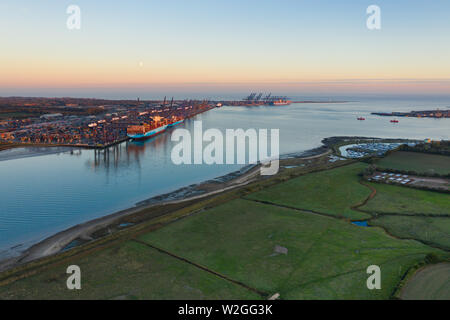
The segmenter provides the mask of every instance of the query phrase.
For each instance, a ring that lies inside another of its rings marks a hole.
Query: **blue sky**
[[[380,1],[268,0],[264,1],[244,0],[189,0],[112,1],[62,0],[18,1],[3,0],[0,5],[0,34],[2,41],[0,56],[0,95],[51,92],[77,92],[82,94],[84,89],[95,87],[130,89],[150,87],[154,88],[174,86],[195,90],[206,87],[216,91],[218,87],[261,86],[295,89],[295,83],[307,84],[312,93],[335,82],[340,83],[329,87],[331,91],[389,91],[393,80],[402,85],[395,86],[403,91],[417,91],[419,87],[426,93],[443,93],[449,89],[450,69],[450,0],[423,1],[413,0]],[[366,7],[376,3],[381,9],[381,30],[367,30],[366,25]],[[81,29],[69,31],[66,27],[66,9],[72,3],[81,8]]]

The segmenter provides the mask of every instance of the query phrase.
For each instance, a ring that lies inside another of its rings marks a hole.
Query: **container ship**
[[[178,125],[184,122],[185,119],[181,117],[173,117],[171,120],[171,121],[168,126],[169,127],[173,127]]]
[[[284,99],[281,99],[277,100],[273,101],[272,100],[271,105],[276,106],[281,106],[290,105],[291,103],[291,101]]]
[[[153,122],[149,123],[145,123],[141,125],[134,125],[128,126],[127,131],[127,136],[134,140],[142,140],[150,138],[162,133],[166,130],[170,123],[168,120],[161,117],[153,117]]]

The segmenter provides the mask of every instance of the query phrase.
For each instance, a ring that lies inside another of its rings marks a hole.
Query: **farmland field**
[[[403,288],[401,292],[401,298],[407,300],[450,300],[450,263],[442,263],[440,264],[428,266],[418,271]]]
[[[378,213],[389,213],[393,214],[398,213],[414,215],[450,215],[450,196],[447,194],[430,191],[419,190],[400,186],[373,183],[370,185],[377,190],[376,196],[368,202],[365,206],[361,207],[361,210]]]
[[[0,286],[0,299],[159,299],[260,299],[258,295],[246,289],[166,255],[139,243],[130,241],[123,244],[115,246],[83,258],[75,259],[69,263],[51,268],[37,275],[26,278],[5,286]],[[67,276],[65,268],[71,264],[76,264],[81,268],[82,282],[82,290],[67,290],[66,283]]]
[[[419,173],[427,173],[429,174],[436,173],[445,175],[450,173],[450,156],[429,154],[416,152],[410,152],[400,151],[389,155],[376,163],[379,168],[391,169],[405,171],[413,171]]]
[[[388,232],[402,238],[416,239],[438,246],[447,250],[450,250],[450,218],[442,217],[418,217],[410,216],[412,217],[398,216],[382,216],[369,222],[372,225],[384,227]]]
[[[248,196],[249,199],[259,200],[279,204],[290,206],[301,209],[311,210],[339,217],[343,217],[356,220],[371,217],[367,214],[350,209],[352,206],[363,202],[370,194],[370,190],[358,182],[359,178],[358,173],[362,171],[367,165],[358,163],[335,169],[312,173],[296,178],[290,180],[286,182],[263,190]]]
[[[412,267],[423,261],[428,254],[433,253],[439,258],[448,259],[450,218],[443,217],[449,213],[448,195],[382,184],[371,184],[378,192],[363,208],[373,212],[393,212],[393,215],[379,215],[370,220],[370,224],[384,228],[355,226],[345,219],[362,219],[371,218],[371,214],[351,209],[357,204],[361,204],[371,193],[370,189],[360,184],[358,173],[367,166],[359,163],[335,169],[308,174],[266,188],[238,199],[223,201],[208,208],[196,203],[194,214],[175,220],[157,221],[158,228],[144,229],[137,235],[134,230],[107,248],[97,247],[91,252],[80,251],[73,256],[51,262],[35,275],[19,271],[26,278],[10,283],[0,284],[0,299],[265,299],[278,292],[281,299],[389,299],[404,275]],[[72,291],[66,289],[66,267],[73,264],[80,266],[82,273],[82,290]],[[379,265],[382,271],[382,290],[368,290],[366,268],[371,265]],[[435,284],[427,294],[441,296],[443,291],[436,286],[445,275],[440,272],[429,275]],[[441,217],[411,216],[394,216],[407,213],[435,214]],[[411,239],[415,239],[438,246],[441,250]],[[184,214],[191,212],[188,205]],[[416,289],[407,289],[415,295]],[[408,240],[395,239],[396,235]]]
[[[377,299],[388,298],[402,274],[410,266],[424,258],[427,253],[438,251],[414,241],[393,239],[377,228],[361,228],[344,221],[314,214],[240,199],[231,201],[225,204],[182,220],[140,237],[142,241],[180,256],[270,295],[279,292],[282,299]],[[367,275],[366,268],[373,264],[380,265],[382,269],[386,270],[381,290],[368,290],[366,286]],[[288,254],[280,254],[273,250],[278,245],[288,250]]]

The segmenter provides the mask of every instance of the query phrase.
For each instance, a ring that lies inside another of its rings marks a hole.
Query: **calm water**
[[[96,156],[94,150],[85,150],[0,161],[0,257],[20,251],[37,241],[79,223],[124,209],[150,197],[232,172],[242,167],[238,165],[204,165],[174,166],[169,158],[173,144],[170,140],[170,131],[144,143],[124,143],[110,150],[108,159],[102,155]],[[307,150],[319,146],[322,139],[329,136],[344,135],[372,136],[377,137],[450,139],[450,119],[423,119],[401,118],[399,124],[394,125],[389,122],[390,118],[371,116],[371,111],[408,111],[450,106],[450,100],[430,101],[382,100],[376,101],[335,104],[298,104],[285,107],[227,107],[213,110],[198,116],[195,120],[202,120],[204,129],[215,128],[224,130],[228,128],[280,128],[280,153],[289,153]],[[191,130],[194,124],[191,119],[181,126]],[[356,116],[365,116],[367,121],[357,121]]]

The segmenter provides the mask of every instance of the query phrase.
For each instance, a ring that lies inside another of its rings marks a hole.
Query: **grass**
[[[333,218],[240,199],[228,202],[220,206],[179,221],[153,232],[141,236],[140,240],[180,256],[268,294],[280,293],[282,299],[384,299],[389,297],[403,273],[408,267],[422,260],[429,252],[441,252],[414,241],[392,239],[379,228],[362,228]],[[379,265],[385,273],[382,282],[382,290],[368,290],[366,286],[367,275],[366,268],[373,264]],[[288,255],[274,253],[274,248],[277,244],[288,249]]]
[[[428,266],[418,271],[406,285],[402,290],[400,297],[406,300],[450,300],[450,263],[440,263],[440,264]]]
[[[366,166],[365,164],[357,163],[345,167],[308,174],[271,187],[250,195],[246,198],[257,200],[266,201],[298,208],[320,212],[335,216],[358,220],[364,219],[370,217],[368,214],[362,213],[351,209],[352,206],[362,202],[370,195],[370,190],[359,183],[358,173],[362,171]]]
[[[432,217],[415,217],[393,216],[382,216],[374,220],[371,220],[370,224],[372,225],[384,227],[388,232],[402,238],[417,239],[450,251],[450,218],[442,217],[444,218]]]
[[[381,168],[398,170],[403,171],[413,171],[419,173],[424,173],[431,174],[436,173],[444,175],[450,174],[450,156],[429,154],[416,152],[399,151],[391,154],[377,162],[377,166]]]
[[[102,251],[53,267],[38,274],[18,281],[8,285],[0,287],[0,299],[160,299],[244,299],[257,299],[261,297],[242,287],[220,278],[186,263],[161,253],[144,245],[130,241]],[[69,275],[65,272],[68,265],[80,265],[82,290],[67,290],[66,281]]]
[[[430,191],[419,190],[405,187],[382,184],[376,184],[372,183],[371,185],[377,190],[376,196],[368,202],[365,206],[361,207],[361,210],[378,213],[388,213],[393,214],[398,213],[414,215],[450,215],[450,198],[448,194],[441,193]]]
[[[101,248],[90,253],[75,249],[74,257],[54,260],[34,275],[0,287],[0,299],[259,299],[261,296],[235,282],[229,281],[211,272],[217,273],[266,294],[280,293],[282,299],[388,299],[408,269],[420,262],[430,253],[448,257],[447,253],[413,240],[399,240],[388,235],[380,228],[366,228],[353,225],[344,220],[334,218],[367,219],[371,214],[357,211],[351,208],[363,202],[370,194],[370,189],[360,184],[358,175],[367,165],[358,163],[334,169],[309,174],[270,186],[240,199],[235,199],[244,193],[238,190],[188,205],[171,214],[159,216],[160,212],[155,208],[145,214],[155,218],[148,224],[165,226],[152,231],[141,225],[139,240],[179,257],[172,256],[133,240],[123,240],[136,235],[138,231],[122,236],[122,242],[105,249]],[[450,212],[448,195],[388,185],[372,184],[377,190],[377,195],[362,208],[370,212],[444,215]],[[449,218],[414,216],[378,216],[372,223],[384,227],[392,234],[436,244],[445,249],[448,244]],[[82,291],[69,291],[66,287],[66,267],[72,264],[80,265],[82,272]],[[369,265],[380,265],[382,273],[382,290],[368,290],[366,286],[367,275],[366,270]],[[287,255],[274,252],[276,245],[288,249]],[[183,218],[191,211],[213,206],[214,207]],[[325,215],[302,211],[301,209],[319,212]],[[252,200],[260,200],[273,204],[264,204]],[[282,206],[295,207],[297,211]],[[180,219],[167,225],[176,217]],[[198,266],[209,269],[210,273]]]

